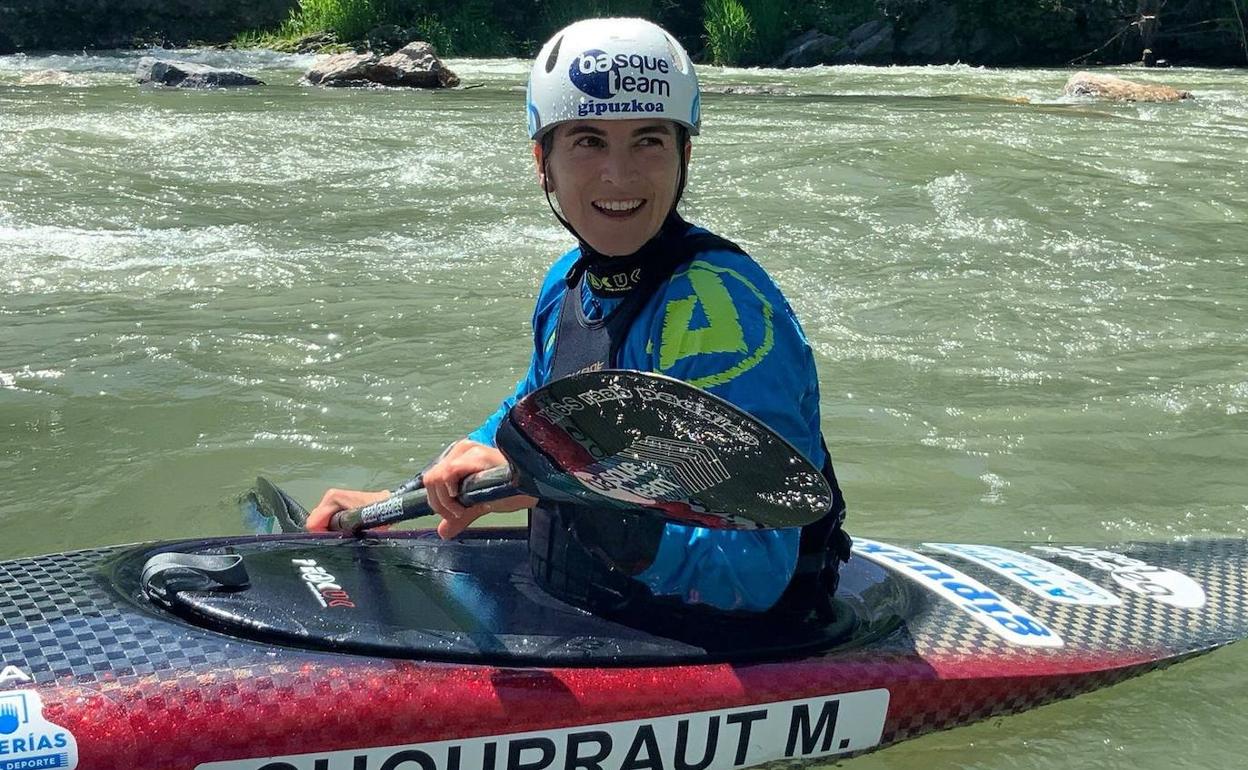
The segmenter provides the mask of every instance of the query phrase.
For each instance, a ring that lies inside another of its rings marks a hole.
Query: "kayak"
[[[480,529],[447,543],[424,531],[358,538],[308,534],[233,537],[111,547],[0,562],[0,770],[51,768],[109,770],[616,770],[643,768],[717,770],[784,761],[795,767],[866,752],[918,735],[1062,699],[1207,652],[1248,636],[1248,539],[1100,545],[881,542],[858,537],[838,590],[836,620],[802,625],[733,618],[663,616],[626,624],[592,615],[548,597],[532,581],[523,529]]]

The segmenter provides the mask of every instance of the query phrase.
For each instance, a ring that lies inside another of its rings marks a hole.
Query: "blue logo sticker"
[[[668,59],[638,54],[618,54],[611,56],[599,49],[591,49],[573,58],[569,68],[569,77],[575,87],[588,96],[598,99],[610,99],[619,94],[638,94],[665,98],[671,96],[671,84],[666,77],[672,69]]]
[[[25,696],[20,693],[0,697],[0,735],[9,735],[17,731],[21,726],[29,721],[28,711]]]
[[[1021,607],[977,580],[949,566],[916,552],[896,546],[855,537],[853,549],[854,553],[895,571],[936,594],[959,608],[995,634],[1016,645],[1030,647],[1062,647],[1064,642],[1059,635]]]
[[[613,95],[611,88],[611,77],[615,68],[603,50],[594,49],[585,52],[573,59],[570,68],[569,75],[573,85],[584,93],[595,98],[606,99]]]
[[[43,704],[37,692],[26,690],[0,694],[0,770],[74,770],[78,761],[76,741],[69,732],[45,719],[42,713]]]
[[[928,547],[960,557],[1002,576],[1033,594],[1055,603],[1097,606],[1118,606],[1123,602],[1115,595],[1077,574],[1038,558],[1000,547],[974,544],[924,543]]]

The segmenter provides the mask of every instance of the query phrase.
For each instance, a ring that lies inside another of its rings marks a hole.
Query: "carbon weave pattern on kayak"
[[[913,591],[913,613],[895,633],[872,643],[875,655],[914,655],[937,662],[1024,656],[1045,659],[1117,657],[1124,665],[1158,656],[1206,649],[1244,636],[1248,613],[1248,588],[1244,578],[1245,542],[1227,540],[1172,544],[1137,544],[1113,549],[1150,564],[1181,572],[1202,584],[1207,603],[1198,611],[1169,606],[1150,597],[1116,589],[1124,604],[1110,608],[1055,604],[1009,586],[1000,591],[1063,637],[1064,646],[1052,650],[1017,647],[962,610],[922,590]],[[85,683],[99,678],[179,672],[214,672],[254,653],[220,635],[175,623],[107,587],[108,565],[122,549],[99,549],[0,563],[0,590],[7,599],[0,607],[0,661],[25,668],[39,682],[70,676]],[[944,555],[941,561],[987,583],[995,576],[988,570]],[[1103,573],[1075,561],[1064,566],[1108,587],[1117,587]],[[870,579],[883,582],[885,571],[857,556],[848,571],[875,575]],[[265,661],[280,661],[287,653],[281,648],[265,647]],[[292,660],[313,654],[300,650]],[[847,587],[855,580],[847,574]]]
[[[908,621],[908,632],[914,641],[915,651],[926,658],[951,661],[972,657],[1050,656],[1095,658],[1111,652],[1125,663],[1163,655],[1208,648],[1241,638],[1248,632],[1248,581],[1244,572],[1248,554],[1243,540],[1209,540],[1169,544],[1136,543],[1113,546],[1111,552],[1192,578],[1204,591],[1204,604],[1197,608],[1173,606],[1153,596],[1128,590],[1105,570],[1093,568],[1084,562],[1033,550],[1028,553],[1077,573],[1113,592],[1123,601],[1120,606],[1108,607],[1055,603],[1006,583],[1003,588],[1000,574],[962,559],[919,546],[913,549],[992,586],[1061,637],[1063,646],[1052,649],[1020,647],[953,605],[931,596],[927,611]],[[1026,546],[1015,546],[1027,553]]]
[[[880,744],[887,745],[938,730],[944,730],[989,718],[1022,712],[1046,704],[1075,697],[1183,661],[1186,656],[1082,674],[1047,676],[1031,676],[997,679],[957,679],[937,682],[927,681],[901,682],[889,688],[891,700],[890,718]]]
[[[1244,591],[1248,548],[1243,540],[1113,546],[1109,550],[1187,575],[1201,585],[1206,604],[1199,608],[1177,608],[1125,590],[1104,570],[1066,559],[1062,565],[1122,597],[1122,605],[1105,609],[1052,604],[1001,580],[998,574],[914,543],[905,546],[984,582],[1063,635],[1065,647],[1040,649],[1011,646],[963,610],[892,570],[857,555],[847,567],[843,596],[859,612],[891,605],[902,622],[867,644],[778,662],[608,669],[510,668],[386,659],[287,649],[238,640],[182,625],[141,606],[134,595],[108,588],[128,549],[105,549],[0,563],[0,664],[30,673],[43,699],[45,716],[77,736],[82,767],[98,770],[189,770],[201,762],[429,742],[464,735],[490,735],[685,713],[887,688],[890,697],[880,745],[1073,696],[1180,660],[1248,635]],[[335,729],[308,734],[308,724],[333,724]],[[359,712],[368,719],[342,719],[342,714]],[[0,691],[31,686],[9,681]]]
[[[229,667],[236,658],[228,639],[176,625],[143,610],[106,586],[107,566],[123,549],[103,548],[0,563],[0,627],[0,661],[22,668],[38,683],[68,678],[83,684],[120,677],[173,673],[216,671]]]

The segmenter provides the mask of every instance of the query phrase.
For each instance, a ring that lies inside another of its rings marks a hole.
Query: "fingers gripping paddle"
[[[833,497],[824,478],[796,449],[756,419],[727,402],[680,381],[660,375],[624,370],[607,370],[574,375],[550,383],[515,403],[500,425],[495,442],[509,463],[469,476],[462,482],[459,500],[464,506],[524,494],[552,501],[629,510],[646,509],[666,519],[708,528],[751,529],[801,526],[816,521],[830,509]],[[424,488],[385,501],[335,514],[330,529],[354,532],[431,513]]]

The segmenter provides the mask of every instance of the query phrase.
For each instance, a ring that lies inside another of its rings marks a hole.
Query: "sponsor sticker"
[[[937,543],[924,543],[928,547],[965,559],[1002,576],[1037,596],[1056,603],[1096,606],[1118,606],[1123,603],[1120,598],[1083,577],[1064,568],[1027,554],[996,546],[969,544]]]
[[[854,541],[854,553],[898,572],[954,604],[994,633],[1015,645],[1033,647],[1060,647],[1064,642],[1057,633],[1029,614],[1022,608],[973,578],[951,567],[908,549],[856,537]]]
[[[0,686],[9,685],[16,683],[26,684],[33,681],[29,674],[16,666],[10,665],[0,666]]]
[[[575,86],[589,96],[601,99],[608,99],[620,94],[653,94],[666,97],[671,95],[671,86],[666,77],[671,73],[671,63],[664,57],[622,53],[611,56],[599,49],[591,49],[575,57],[569,69],[569,76]]]
[[[361,511],[360,518],[362,525],[371,526],[392,521],[401,517],[403,504],[402,495],[393,495],[385,500],[365,506]]]
[[[599,49],[590,49],[574,57],[569,67],[569,78],[573,85],[585,95],[578,106],[579,117],[600,116],[609,112],[662,113],[666,110],[664,99],[671,97],[672,87],[668,78],[672,70],[671,63],[664,57],[622,53],[612,56]]]
[[[329,573],[313,559],[292,559],[291,563],[298,567],[300,576],[320,605],[324,608],[356,608],[355,604],[347,591],[340,585],[335,577]]]
[[[1180,608],[1193,609],[1203,607],[1206,602],[1206,595],[1201,585],[1185,574],[1165,568],[1154,566],[1140,560],[1110,551],[1087,546],[1068,545],[1064,546],[1032,546],[1033,550],[1053,556],[1066,558],[1086,564],[1095,569],[1108,573],[1113,580],[1125,589],[1148,597],[1161,603]]]
[[[0,770],[46,770],[51,769],[72,770],[78,766],[78,753],[76,741],[69,731],[45,719],[43,715],[43,704],[39,694],[32,690],[19,690],[0,693]]]
[[[728,770],[780,760],[799,760],[862,751],[879,745],[889,702],[888,690],[878,689],[830,696],[652,718],[466,739],[358,750],[339,751],[201,764],[195,770],[415,770],[561,770],[576,768],[615,770],[622,768],[698,768],[702,770]]]

